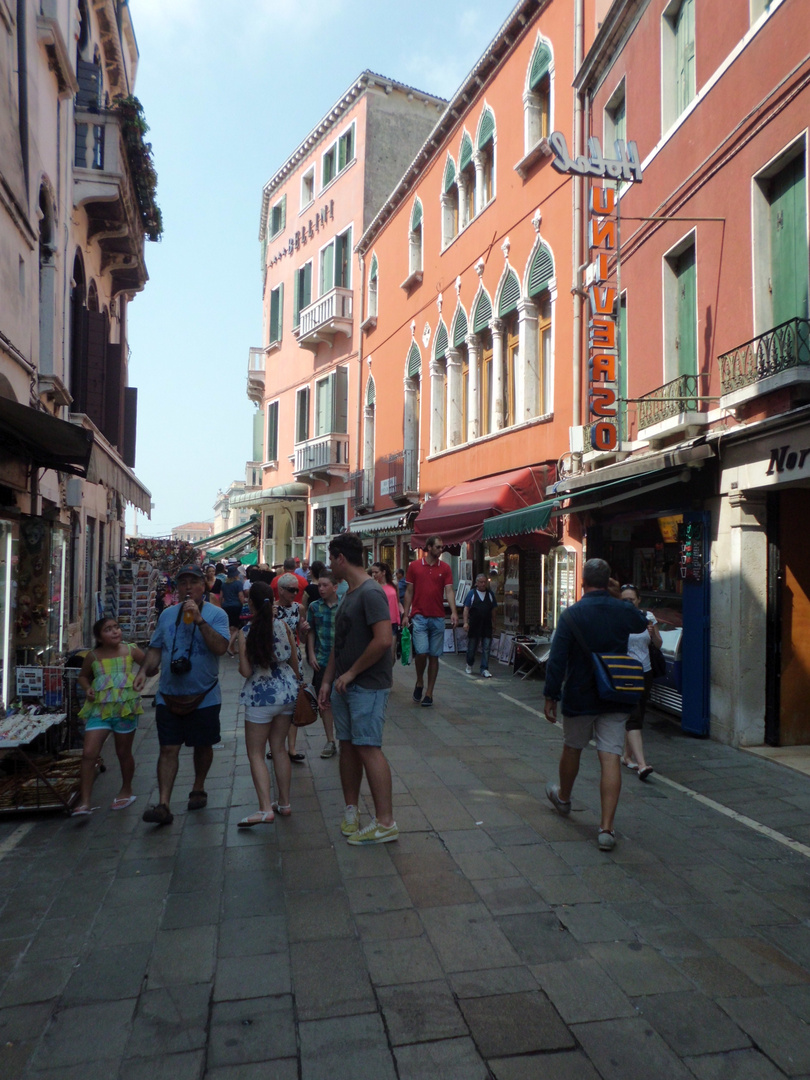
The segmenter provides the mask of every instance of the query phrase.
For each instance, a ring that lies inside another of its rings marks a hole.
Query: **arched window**
[[[418,487],[418,473],[420,438],[421,378],[422,359],[417,343],[412,340],[406,363],[404,422],[403,440],[404,458],[403,491],[416,491]]]
[[[56,253],[53,202],[47,183],[43,183],[40,189],[39,204],[40,215],[39,226],[39,369],[42,374],[55,374],[54,319],[56,292]]]
[[[459,192],[459,228],[463,229],[475,217],[475,197],[476,179],[475,166],[473,160],[473,145],[469,134],[465,132],[462,138],[460,149],[458,166],[457,181]]]
[[[368,279],[368,318],[376,318],[378,313],[378,262],[376,254],[374,254],[371,261]]]
[[[448,153],[443,180],[443,189],[441,198],[442,216],[442,246],[446,247],[457,235],[459,230],[459,191],[456,174],[456,167],[452,158]]]
[[[449,342],[447,329],[444,322],[441,318],[436,331],[431,369],[431,453],[436,453],[447,448],[448,405],[447,354]]]
[[[542,138],[548,137],[551,129],[551,82],[553,61],[550,43],[539,37],[530,62],[524,96],[524,140],[526,153],[533,149]]]
[[[421,271],[423,267],[423,209],[421,200],[417,197],[414,202],[411,215],[409,239],[409,277]]]
[[[457,394],[451,396],[451,407],[455,406],[457,413],[456,422],[451,425],[451,444],[455,445],[466,442],[468,438],[469,410],[469,351],[467,342],[468,322],[463,308],[459,305],[451,325],[451,334],[454,350],[458,357],[459,369],[458,379],[459,383]]]
[[[490,298],[482,287],[474,303],[471,316],[473,333],[478,337],[479,345],[477,361],[478,415],[479,420],[478,435],[484,435],[493,431],[493,339],[490,325],[492,318],[492,306]]]
[[[477,139],[476,172],[476,212],[479,212],[486,207],[493,197],[495,186],[495,118],[491,109],[487,107],[483,112],[479,125]]]
[[[376,386],[373,376],[369,375],[367,382],[365,396],[364,423],[363,474],[361,480],[361,490],[357,493],[363,497],[360,505],[373,507],[375,486],[374,479],[375,450],[376,404]]]
[[[532,387],[530,395],[527,391],[526,408],[532,410],[530,415],[543,415],[551,410],[550,396],[552,363],[552,308],[551,287],[554,276],[554,263],[551,251],[542,241],[538,241],[535,252],[532,256],[527,280],[529,297],[537,308],[538,321],[536,351],[534,357],[530,358],[536,366],[536,388]]]
[[[503,404],[503,427],[512,426],[516,421],[517,380],[519,368],[519,318],[517,308],[521,296],[519,280],[513,269],[507,268],[499,291],[497,303],[498,318],[502,321],[503,347],[503,367],[502,382]]]

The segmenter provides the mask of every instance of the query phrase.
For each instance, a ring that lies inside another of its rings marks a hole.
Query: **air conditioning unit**
[[[586,431],[586,427],[581,426],[573,426],[569,427],[569,448],[571,453],[584,453],[586,449],[585,445]]]
[[[82,505],[82,479],[78,477],[72,476],[67,478],[65,486],[66,500],[66,506],[71,509],[79,509]]]

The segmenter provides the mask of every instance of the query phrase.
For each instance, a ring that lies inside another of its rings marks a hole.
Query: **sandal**
[[[99,807],[90,807],[86,805],[80,805],[73,810],[70,816],[72,817],[91,816]]]
[[[634,771],[639,769],[638,764],[627,759],[623,757],[621,759],[621,764],[628,769]]]
[[[238,822],[238,827],[251,827],[260,824],[273,823],[274,819],[274,813],[272,809],[269,811],[258,811],[244,818]]]
[[[646,781],[650,775],[654,772],[654,767],[648,765],[638,770],[638,778],[642,781]]]
[[[291,762],[296,763],[301,763],[305,761],[305,755],[302,753],[289,753],[289,757]]]
[[[149,807],[143,812],[142,821],[159,825],[168,825],[172,823],[173,819],[173,815],[167,804],[160,803],[154,806]]]
[[[276,801],[271,804],[273,812],[282,817],[287,817],[291,816],[291,807],[289,804],[285,806],[279,805]]]
[[[112,803],[110,808],[114,811],[122,810],[132,805],[138,796],[132,795],[128,797],[122,797],[116,798]]]
[[[208,797],[207,792],[192,790],[189,794],[187,809],[190,811],[200,810],[206,807]]]

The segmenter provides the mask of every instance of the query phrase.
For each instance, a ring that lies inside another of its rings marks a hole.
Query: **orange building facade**
[[[249,350],[248,395],[259,409],[262,490],[235,497],[238,504],[262,511],[260,558],[274,565],[289,556],[325,558],[328,540],[348,525],[349,475],[357,469],[360,436],[360,282],[352,249],[443,109],[446,102],[370,72],[363,72],[270,180],[263,190],[260,229],[263,283],[263,345]]]
[[[364,456],[351,530],[364,536],[373,555],[403,567],[429,534],[440,534],[454,556],[456,581],[468,580],[484,569],[501,599],[502,628],[515,633],[554,624],[554,611],[572,599],[573,568],[580,540],[555,519],[539,530],[483,540],[484,524],[505,512],[538,503],[569,460],[569,429],[578,414],[577,335],[572,307],[572,181],[551,170],[548,136],[555,127],[569,128],[573,120],[575,62],[597,30],[594,3],[519,3],[468,76],[411,165],[358,244],[365,296],[363,349]]]

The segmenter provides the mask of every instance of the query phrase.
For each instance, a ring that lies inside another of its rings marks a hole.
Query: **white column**
[[[523,298],[518,302],[519,332],[518,366],[515,374],[516,390],[515,413],[518,424],[537,415],[542,367],[538,327],[538,310],[536,304],[529,299]]]
[[[484,155],[479,151],[475,151],[473,158],[476,179],[475,184],[475,212],[477,216],[484,208],[485,178],[484,174],[485,162]]]
[[[447,447],[453,447],[459,445],[463,442],[466,433],[462,433],[462,401],[463,393],[461,369],[461,355],[457,349],[447,349],[445,360],[446,364],[448,386],[447,401]]]
[[[480,362],[482,349],[478,335],[472,334],[467,337],[469,365],[469,377],[467,397],[468,409],[467,438],[468,442],[478,438],[480,433]]]
[[[362,484],[362,490],[364,502],[370,502],[373,506],[374,496],[375,433],[375,405],[366,405],[364,409],[364,435],[363,466],[364,474]]]
[[[419,447],[418,383],[417,379],[407,377],[404,381],[404,417],[403,448],[406,452],[404,464],[404,484],[407,491],[414,482],[417,474]]]
[[[493,431],[502,430],[505,425],[505,391],[503,375],[504,371],[504,321],[495,317],[490,323],[493,347],[491,388],[492,404]]]
[[[444,437],[445,426],[444,403],[445,369],[443,361],[434,359],[430,363],[431,406],[430,411],[430,453],[434,454],[443,449],[445,444]]]
[[[459,172],[457,176],[457,183],[459,194],[459,230],[464,229],[469,222],[467,214],[468,178],[466,174]]]

